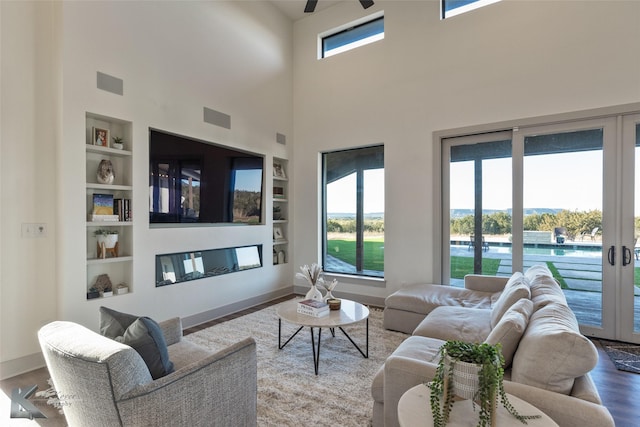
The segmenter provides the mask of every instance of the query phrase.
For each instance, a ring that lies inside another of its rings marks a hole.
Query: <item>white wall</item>
[[[378,143],[385,143],[386,206],[385,211],[385,288],[369,286],[343,279],[336,290],[376,297],[384,297],[404,284],[439,281],[437,228],[434,219],[438,208],[433,196],[439,179],[433,171],[433,131],[624,104],[640,101],[640,25],[640,3],[629,1],[573,1],[569,2],[505,1],[443,21],[439,20],[439,7],[436,1],[377,1],[374,7],[363,11],[358,2],[345,2],[314,14],[294,24],[294,149],[295,251],[294,266],[320,260],[319,210],[319,152]],[[316,60],[317,34],[380,10],[385,12],[385,40],[322,60]]]
[[[56,148],[60,128],[57,118],[59,64],[56,57],[57,41],[54,25],[55,9],[52,3],[20,2],[1,2],[0,7],[0,51],[2,55],[0,70],[1,109],[0,114],[0,359],[0,379],[9,373],[24,370],[42,361],[35,333],[41,325],[56,318],[57,269],[56,236]],[[21,238],[22,223],[46,223],[47,234],[45,238]]]
[[[10,376],[31,363],[39,351],[35,333],[40,325],[56,318],[75,321],[97,330],[99,305],[161,319],[173,316],[189,317],[251,299],[291,292],[292,265],[271,266],[271,226],[225,226],[182,229],[148,229],[148,128],[152,127],[266,155],[266,194],[271,195],[271,158],[290,158],[291,146],[276,143],[276,131],[292,138],[292,23],[268,2],[187,2],[107,1],[103,2],[1,2],[2,18],[2,223],[2,285],[2,335],[0,339],[0,377]],[[86,301],[85,120],[86,111],[133,122],[133,145],[134,269],[131,295]],[[155,288],[155,254],[252,244],[263,244],[264,268]],[[124,97],[96,89],[97,70],[124,80]],[[20,239],[20,222],[47,222],[50,231],[46,239]],[[204,106],[231,115],[231,130],[203,123]],[[59,64],[62,71],[59,81],[51,77],[51,67]],[[271,220],[271,201],[264,202],[265,219]],[[57,147],[54,129],[60,129]]]

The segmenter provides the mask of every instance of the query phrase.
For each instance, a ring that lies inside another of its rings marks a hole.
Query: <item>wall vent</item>
[[[230,115],[225,114],[221,112],[205,107],[204,108],[204,121],[207,123],[222,127],[227,129],[231,129],[231,119]]]
[[[97,71],[97,88],[111,93],[123,96],[123,81],[122,79]]]

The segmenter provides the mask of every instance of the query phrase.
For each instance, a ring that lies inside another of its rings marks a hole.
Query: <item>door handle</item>
[[[629,248],[625,246],[622,247],[623,251],[623,266],[625,266],[631,264],[632,260],[632,257],[630,248]]]
[[[613,246],[611,246],[608,251],[608,261],[612,266],[615,265],[615,247]]]

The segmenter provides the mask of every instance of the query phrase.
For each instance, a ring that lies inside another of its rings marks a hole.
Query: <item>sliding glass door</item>
[[[630,261],[622,270],[621,277],[621,284],[617,297],[619,307],[621,331],[618,339],[631,342],[640,342],[640,115],[630,115],[622,118],[622,165],[625,172],[621,187],[622,191],[622,236],[624,240],[625,250]]]
[[[533,264],[546,264],[563,289],[569,305],[574,311],[584,333],[592,336],[640,342],[640,157],[640,115],[609,117],[550,125],[515,128],[511,131],[446,139],[442,141],[443,193],[443,240],[443,281],[462,287],[463,274],[476,273],[508,276],[514,271],[523,271]]]
[[[448,172],[445,176],[445,184],[448,189],[449,198],[447,199],[450,225],[449,229],[443,230],[447,236],[450,263],[444,266],[450,276],[452,284],[462,286],[464,275],[472,273],[478,274],[493,275],[500,273],[509,274],[511,270],[511,254],[509,240],[511,232],[512,184],[511,133],[496,133],[488,135],[459,138],[446,151]]]
[[[514,132],[514,146],[521,150],[517,156],[522,158],[521,208],[515,222],[522,223],[521,246],[523,250],[523,268],[540,263],[547,265],[560,285],[584,332],[590,335],[612,337],[615,333],[615,296],[616,264],[620,262],[620,253],[610,247],[615,244],[615,232],[617,225],[616,191],[604,191],[604,188],[615,188],[616,176],[616,133],[615,118],[519,129]]]

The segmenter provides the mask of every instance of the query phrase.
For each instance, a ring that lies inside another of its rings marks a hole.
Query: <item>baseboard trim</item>
[[[283,297],[292,293],[291,287],[285,288],[254,297],[224,306],[209,310],[182,318],[182,323],[183,329],[187,329],[222,317],[227,316],[246,309]]]
[[[6,361],[0,362],[0,380],[3,380],[41,368],[45,366],[45,361],[42,353],[38,352],[29,355]]]

